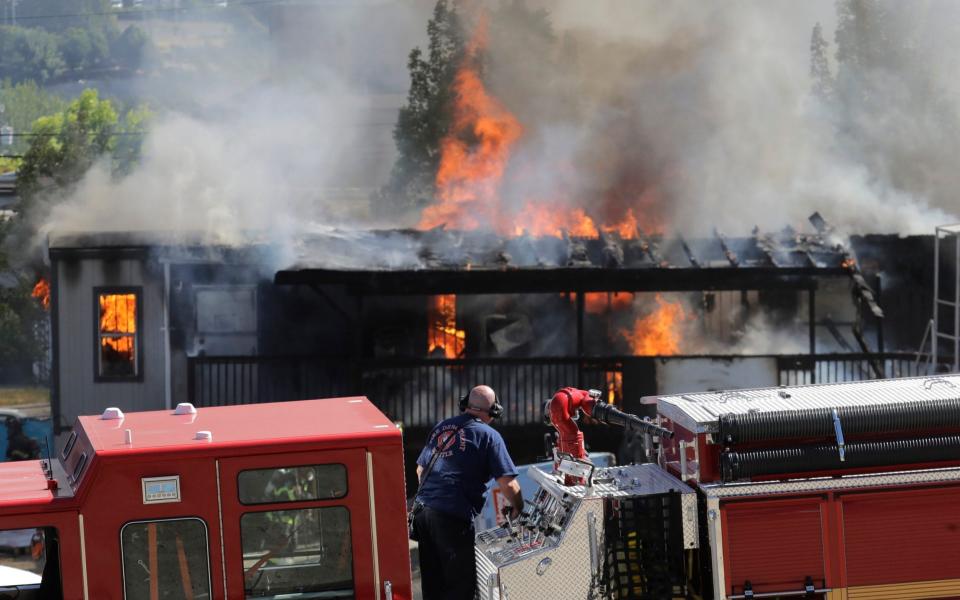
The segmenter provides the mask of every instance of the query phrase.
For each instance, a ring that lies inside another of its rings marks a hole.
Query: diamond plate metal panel
[[[647,397],[643,399],[644,404],[656,402],[658,413],[694,433],[715,433],[718,429],[718,418],[724,414],[746,414],[752,412],[794,411],[817,408],[837,408],[847,406],[866,406],[955,399],[960,397],[960,375],[944,375],[933,377],[920,377],[799,386],[723,391]]]

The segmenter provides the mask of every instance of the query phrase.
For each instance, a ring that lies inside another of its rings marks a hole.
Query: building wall
[[[56,315],[57,327],[54,351],[57,355],[56,370],[58,397],[55,402],[58,406],[58,426],[72,426],[77,416],[101,413],[105,407],[116,406],[125,411],[164,409],[164,337],[162,329],[163,301],[163,277],[161,268],[145,259],[133,258],[106,259],[98,257],[54,261],[56,284]],[[142,286],[140,333],[141,368],[142,380],[135,381],[95,382],[95,362],[97,346],[96,314],[94,304],[94,288]]]

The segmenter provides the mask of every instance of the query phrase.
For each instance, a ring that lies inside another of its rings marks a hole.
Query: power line
[[[0,134],[0,136],[5,137],[57,137],[65,132],[55,132],[53,133],[6,133]],[[146,135],[146,132],[111,132],[107,135],[114,136],[142,136]],[[85,132],[89,135],[90,134],[96,135],[94,132]]]
[[[112,10],[107,12],[95,12],[77,13],[17,16],[16,21],[32,21],[62,19],[112,16],[131,15],[182,13],[186,12],[216,10],[227,8],[267,5],[276,4],[288,4],[291,0],[245,0],[226,3],[224,6],[209,5],[205,6],[173,7],[169,8]]]

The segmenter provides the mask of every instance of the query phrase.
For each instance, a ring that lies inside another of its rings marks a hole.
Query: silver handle
[[[392,585],[391,581],[388,580],[384,581],[384,586],[385,600],[393,600]]]

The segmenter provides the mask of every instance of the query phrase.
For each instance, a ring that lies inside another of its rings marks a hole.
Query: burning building
[[[604,390],[608,401],[641,413],[632,403],[643,395],[722,388],[863,379],[918,372],[913,355],[884,352],[880,301],[848,258],[861,240],[853,239],[849,249],[826,241],[825,233],[786,231],[743,238],[684,239],[599,233],[595,236],[501,236],[491,232],[435,230],[328,231],[299,239],[293,260],[277,268],[275,248],[254,242],[241,247],[225,247],[205,238],[142,233],[62,234],[51,236],[54,414],[59,429],[81,414],[96,414],[111,405],[127,410],[161,409],[185,400],[203,406],[356,394],[365,394],[406,429],[411,445],[437,420],[454,413],[457,398],[480,381],[494,386],[505,400],[504,433],[517,440],[519,457],[532,458],[541,450],[522,429],[540,422],[543,399],[565,382]],[[784,330],[791,345],[775,340],[760,350],[736,345],[752,315],[775,315],[782,325],[764,330],[765,337]],[[847,307],[846,322],[837,317],[836,306]],[[613,450],[620,438],[598,439]]]

